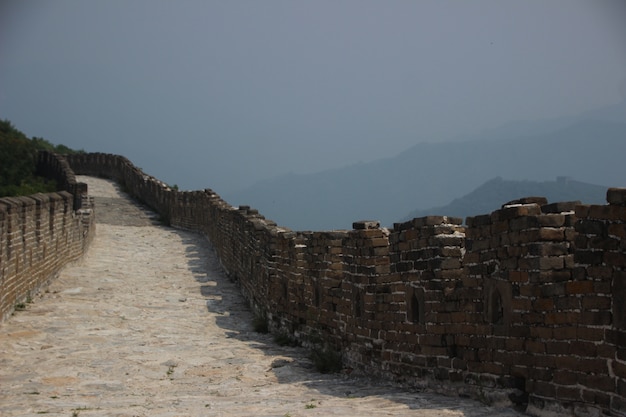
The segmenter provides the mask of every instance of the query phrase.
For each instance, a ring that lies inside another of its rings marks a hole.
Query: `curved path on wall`
[[[66,267],[52,284],[21,311],[0,326],[0,415],[5,416],[252,416],[474,416],[519,416],[511,409],[495,410],[469,400],[441,396],[425,392],[407,392],[388,385],[341,375],[323,375],[314,371],[304,349],[278,346],[272,336],[255,333],[252,328],[252,316],[236,287],[223,274],[208,242],[199,235],[161,226],[153,214],[130,201],[110,181],[82,177],[81,181],[88,182],[90,194],[96,197],[97,231],[88,255],[78,264]]]

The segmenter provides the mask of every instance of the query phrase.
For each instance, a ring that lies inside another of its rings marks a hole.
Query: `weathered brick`
[[[583,311],[578,318],[580,324],[587,325],[596,325],[601,326],[610,325],[613,321],[612,317],[612,313],[609,311]]]
[[[546,351],[546,345],[544,342],[529,340],[527,340],[525,344],[525,348],[526,352],[533,354],[545,353]]]
[[[597,406],[601,409],[606,410],[610,407],[611,401],[612,396],[607,393],[596,391],[598,390],[593,390],[593,386],[591,390],[583,389],[582,392],[582,398],[584,402],[588,404],[595,409]],[[593,409],[592,413],[596,411]]]
[[[619,238],[622,240],[626,239],[626,223],[613,223],[615,224],[610,224],[608,227],[608,234]]]
[[[524,205],[535,204],[539,206],[543,206],[549,203],[546,197],[538,196],[529,196],[521,198],[512,200],[502,205],[502,207],[513,205]]]
[[[579,381],[581,385],[595,389],[600,391],[609,392],[614,392],[616,387],[615,378],[608,375],[600,375],[586,374],[581,377]]]
[[[608,203],[614,205],[626,206],[626,188],[610,188],[607,190],[607,194],[606,198]]]
[[[550,214],[548,215],[540,216],[537,218],[539,226],[546,227],[561,227],[565,225],[565,216],[562,214]]]
[[[556,386],[556,393],[555,397],[560,400],[564,400],[568,401],[570,400],[577,401],[581,401],[581,389],[577,387],[565,386]]]
[[[568,325],[570,326],[566,326],[560,327],[554,330],[554,338],[557,340],[571,340],[576,339],[577,335],[577,329],[578,328],[573,325]]]
[[[353,223],[353,229],[358,230],[374,229],[378,229],[380,226],[380,222],[378,221],[366,220],[361,220],[363,221],[358,221]]]
[[[595,357],[597,354],[597,346],[595,343],[591,342],[577,340],[570,342],[570,348],[569,353],[573,355],[588,357]]]
[[[556,270],[540,271],[534,275],[536,277],[540,279],[534,279],[533,282],[548,282],[561,283],[565,281],[570,281],[572,278],[572,274],[570,270],[565,269],[563,270]],[[585,276],[583,273],[583,277]]]
[[[559,256],[568,254],[570,251],[569,245],[566,243],[539,243],[528,245],[528,254],[535,256]]]
[[[519,283],[528,282],[529,278],[528,272],[524,271],[508,271],[507,273],[507,277],[509,281]]]
[[[579,233],[591,235],[596,235],[605,236],[607,231],[607,226],[603,221],[595,220],[579,220],[575,226],[575,230]]]
[[[613,361],[612,364],[612,368],[615,375],[619,378],[626,380],[626,363],[625,363],[618,361]]]
[[[592,206],[588,205],[584,205],[580,204],[582,205],[576,205],[575,208],[575,216],[580,219],[584,219],[588,217],[590,207]]]
[[[594,281],[571,281],[566,283],[566,294],[585,294],[592,293],[594,289]]]
[[[540,224],[537,216],[524,216],[516,218],[510,220],[509,225],[509,230],[512,231],[535,228],[539,227]]]
[[[539,236],[540,240],[545,241],[562,241],[564,238],[564,228],[548,227],[542,227],[539,231]]]
[[[626,252],[605,252],[603,258],[605,263],[612,266],[620,268],[626,268]]]
[[[549,327],[542,327],[536,326],[538,327],[531,327],[529,331],[529,336],[533,338],[544,339],[552,339],[553,337],[553,328]]]
[[[597,342],[603,340],[605,334],[604,329],[600,328],[592,327],[578,327],[576,330],[576,337],[581,340]]]
[[[558,296],[566,294],[566,290],[565,283],[552,283],[548,284],[540,286],[540,292],[541,296],[546,297]]]
[[[532,302],[532,305],[535,310],[544,311],[550,311],[554,309],[554,300],[551,298],[541,298]]]
[[[554,373],[554,383],[561,385],[578,385],[582,379],[585,375],[578,372],[574,372],[570,370],[557,369]]]
[[[583,308],[588,309],[610,309],[612,301],[611,297],[605,296],[590,296],[583,297],[582,304]]]
[[[574,255],[575,262],[580,264],[593,265],[602,265],[603,261],[604,255],[602,251],[583,250],[577,250]]]

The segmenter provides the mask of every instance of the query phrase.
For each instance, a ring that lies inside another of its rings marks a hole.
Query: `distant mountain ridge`
[[[536,181],[528,181],[504,180],[500,176],[488,181],[465,196],[455,199],[449,205],[422,210],[415,210],[399,221],[405,221],[417,217],[421,217],[429,215],[442,215],[458,217],[465,219],[469,216],[488,214],[510,201],[523,197],[534,196],[546,197],[551,202],[579,201],[584,204],[606,204],[606,192],[608,187],[584,183],[565,177],[560,177],[553,181],[540,182]]]
[[[267,217],[284,226],[299,230],[349,229],[353,221],[364,219],[378,219],[385,225],[390,225],[412,211],[444,206],[495,177],[501,176],[513,180],[546,181],[561,176],[574,178],[578,181],[590,184],[605,184],[609,186],[626,186],[626,102],[605,109],[586,113],[577,118],[561,119],[557,121],[523,122],[524,128],[495,129],[485,134],[485,139],[437,143],[419,143],[394,157],[306,175],[289,174],[262,181],[241,191],[222,195],[229,203],[251,205]],[[614,121],[620,114],[624,115],[622,121]]]

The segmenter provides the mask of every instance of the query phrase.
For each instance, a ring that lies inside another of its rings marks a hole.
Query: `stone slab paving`
[[[97,226],[96,236],[86,257],[76,264],[66,267],[55,281],[22,310],[0,325],[0,416],[281,416],[472,416],[521,416],[513,410],[490,408],[473,401],[425,392],[410,392],[388,384],[340,374],[324,375],[314,371],[305,349],[277,346],[272,336],[255,333],[252,328],[252,315],[237,289],[223,273],[209,243],[200,235],[161,226],[153,213],[140,207],[122,194],[115,184],[105,180],[81,177],[96,198]]]

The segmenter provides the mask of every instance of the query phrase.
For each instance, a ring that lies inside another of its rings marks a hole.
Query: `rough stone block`
[[[544,228],[539,229],[539,234],[540,240],[545,241],[560,241],[564,240],[564,229],[562,228],[542,227]]]
[[[509,223],[509,230],[520,230],[534,228],[539,227],[540,223],[539,222],[539,218],[536,216],[523,216],[517,218],[511,219]]]
[[[577,385],[581,379],[585,375],[580,373],[569,370],[558,369],[554,373],[554,383],[561,385]]]
[[[614,205],[626,206],[626,188],[609,188],[607,191],[607,195],[606,199],[609,204]]]
[[[608,226],[608,231],[609,235],[617,237],[621,239],[622,240],[626,240],[626,223],[615,223],[617,224],[612,224]]]
[[[601,265],[603,262],[603,251],[581,250],[577,250],[574,255],[574,259],[576,263],[588,265]]]
[[[478,228],[482,226],[487,226],[491,224],[492,223],[491,216],[487,214],[483,215],[476,216],[468,217],[467,216],[466,223],[468,227],[469,228]]]
[[[604,261],[607,265],[611,265],[617,268],[621,269],[626,268],[626,252],[604,252]]]
[[[362,221],[357,221],[352,224],[353,229],[357,230],[374,229],[380,228],[380,223],[379,221],[369,220],[360,220]]]
[[[566,294],[586,294],[593,293],[594,289],[594,281],[571,281],[566,283]]]
[[[503,204],[502,208],[513,205],[520,205],[535,204],[541,206],[545,205],[549,202],[548,201],[545,197],[540,197],[533,196],[529,197],[526,197],[510,201],[504,204]]]
[[[538,222],[540,226],[547,227],[561,227],[565,225],[566,221],[566,216],[562,214],[545,214],[545,215],[537,217]]]
[[[609,220],[616,221],[622,220],[626,220],[626,206],[610,205],[600,206],[602,205],[592,205],[589,210],[589,217],[593,219]]]

